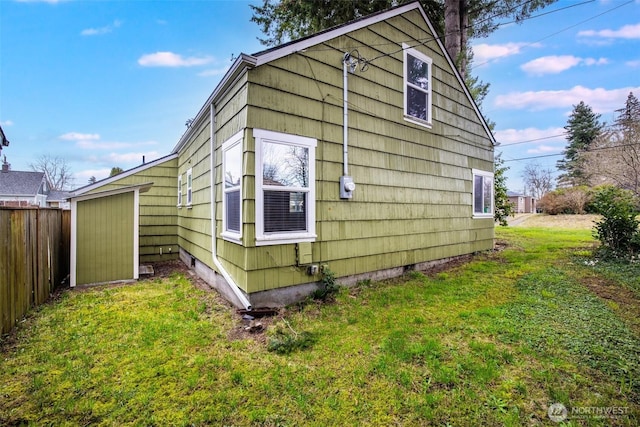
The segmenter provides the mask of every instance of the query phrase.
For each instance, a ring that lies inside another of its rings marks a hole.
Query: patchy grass
[[[628,289],[638,270],[609,274],[584,263],[575,253],[586,255],[592,245],[590,230],[510,228],[497,230],[497,237],[508,246],[502,251],[478,255],[468,263],[437,272],[413,272],[400,280],[361,283],[353,288],[339,290],[333,303],[312,303],[287,311],[270,323],[268,335],[301,339],[281,342],[282,352],[268,351],[265,339],[232,339],[240,321],[217,297],[194,288],[183,276],[113,288],[97,288],[84,292],[66,292],[60,301],[42,307],[19,329],[14,341],[5,345],[0,364],[0,424],[93,425],[341,425],[551,425],[546,409],[556,401],[568,407],[569,415],[564,425],[637,425],[640,421],[640,336],[622,314],[639,302],[632,291],[615,306],[592,289],[595,282]],[[610,419],[571,411],[575,408],[625,408],[625,413]]]

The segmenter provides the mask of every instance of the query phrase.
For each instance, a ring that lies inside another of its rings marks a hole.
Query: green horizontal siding
[[[493,244],[493,221],[472,219],[472,169],[493,170],[493,148],[473,107],[435,42],[417,48],[433,59],[433,125],[431,130],[403,120],[403,54],[398,48],[401,42],[420,46],[411,40],[432,39],[418,12],[413,12],[327,42],[322,49],[308,49],[254,69],[249,74],[247,126],[261,128],[319,139],[316,155],[316,222],[317,242],[312,244],[313,263],[327,263],[338,277],[409,265],[489,249]],[[245,251],[244,269],[248,271],[248,290],[252,292],[312,281],[303,268],[295,267],[295,244],[255,247],[255,205],[251,199],[243,203]],[[368,71],[349,74],[349,171],[357,185],[352,201],[339,200],[338,182],[343,166],[342,55],[356,47],[364,58],[381,58],[370,63]],[[246,144],[248,162],[243,187],[246,198],[254,198],[254,146]],[[243,251],[238,247],[230,256],[237,257]]]
[[[176,214],[177,194],[177,159],[173,158],[154,166],[150,166],[123,178],[115,180],[91,191],[93,193],[152,182],[153,186],[146,192],[140,193],[139,220],[139,243],[140,263],[177,259],[178,253],[177,218]],[[173,248],[170,254],[168,248]],[[159,255],[162,248],[163,255]]]

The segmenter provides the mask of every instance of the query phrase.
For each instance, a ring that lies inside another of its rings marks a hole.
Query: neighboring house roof
[[[507,191],[507,196],[510,197],[521,197],[524,195],[522,194],[517,192],[511,191]]]
[[[221,96],[225,94],[227,89],[241,76],[248,70],[322,43],[326,41],[366,27],[375,23],[415,10],[419,11],[432,34],[437,34],[419,2],[415,1],[363,17],[353,21],[331,28],[322,31],[309,36],[286,43],[251,55],[241,54],[227,72],[194,119],[191,127],[188,128],[172,151],[176,154],[186,143],[190,136],[197,128],[196,124],[209,113],[210,106]],[[440,39],[436,37],[435,41],[438,45],[474,109],[493,145],[496,146],[496,141],[486,121],[481,113],[458,71]]]
[[[63,202],[71,198],[72,193],[65,191],[51,190],[53,191],[50,191],[47,197],[47,202]]]
[[[83,187],[76,189],[69,193],[69,197],[77,197],[115,181],[135,174],[149,168],[173,159],[177,157],[177,154],[170,154],[168,155],[147,163],[145,163],[116,175],[109,177]]]
[[[43,172],[13,171],[7,171],[5,172],[0,172],[0,195],[23,196],[33,196],[37,195],[45,175]]]

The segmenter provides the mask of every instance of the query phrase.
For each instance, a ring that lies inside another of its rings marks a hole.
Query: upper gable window
[[[404,113],[405,119],[415,123],[430,127],[432,122],[431,110],[432,102],[432,59],[406,45],[403,45],[404,57]]]

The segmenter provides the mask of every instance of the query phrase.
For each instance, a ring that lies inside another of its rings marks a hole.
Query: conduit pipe
[[[221,263],[217,256],[216,231],[216,213],[215,182],[216,178],[215,167],[215,129],[214,117],[215,119],[215,112],[213,102],[210,105],[210,173],[211,181],[210,185],[211,199],[211,229],[212,241],[211,245],[212,259],[214,264],[244,308],[248,311],[252,309],[251,303]]]
[[[348,174],[348,77],[349,67],[353,73],[357,64],[351,60],[351,54],[348,52],[344,54],[343,61],[343,174],[340,178],[339,182],[340,186],[339,193],[341,199],[351,199],[355,188],[355,184],[352,178]]]
[[[343,63],[343,175],[348,176],[348,68],[350,65],[350,53],[348,52],[344,54]]]

